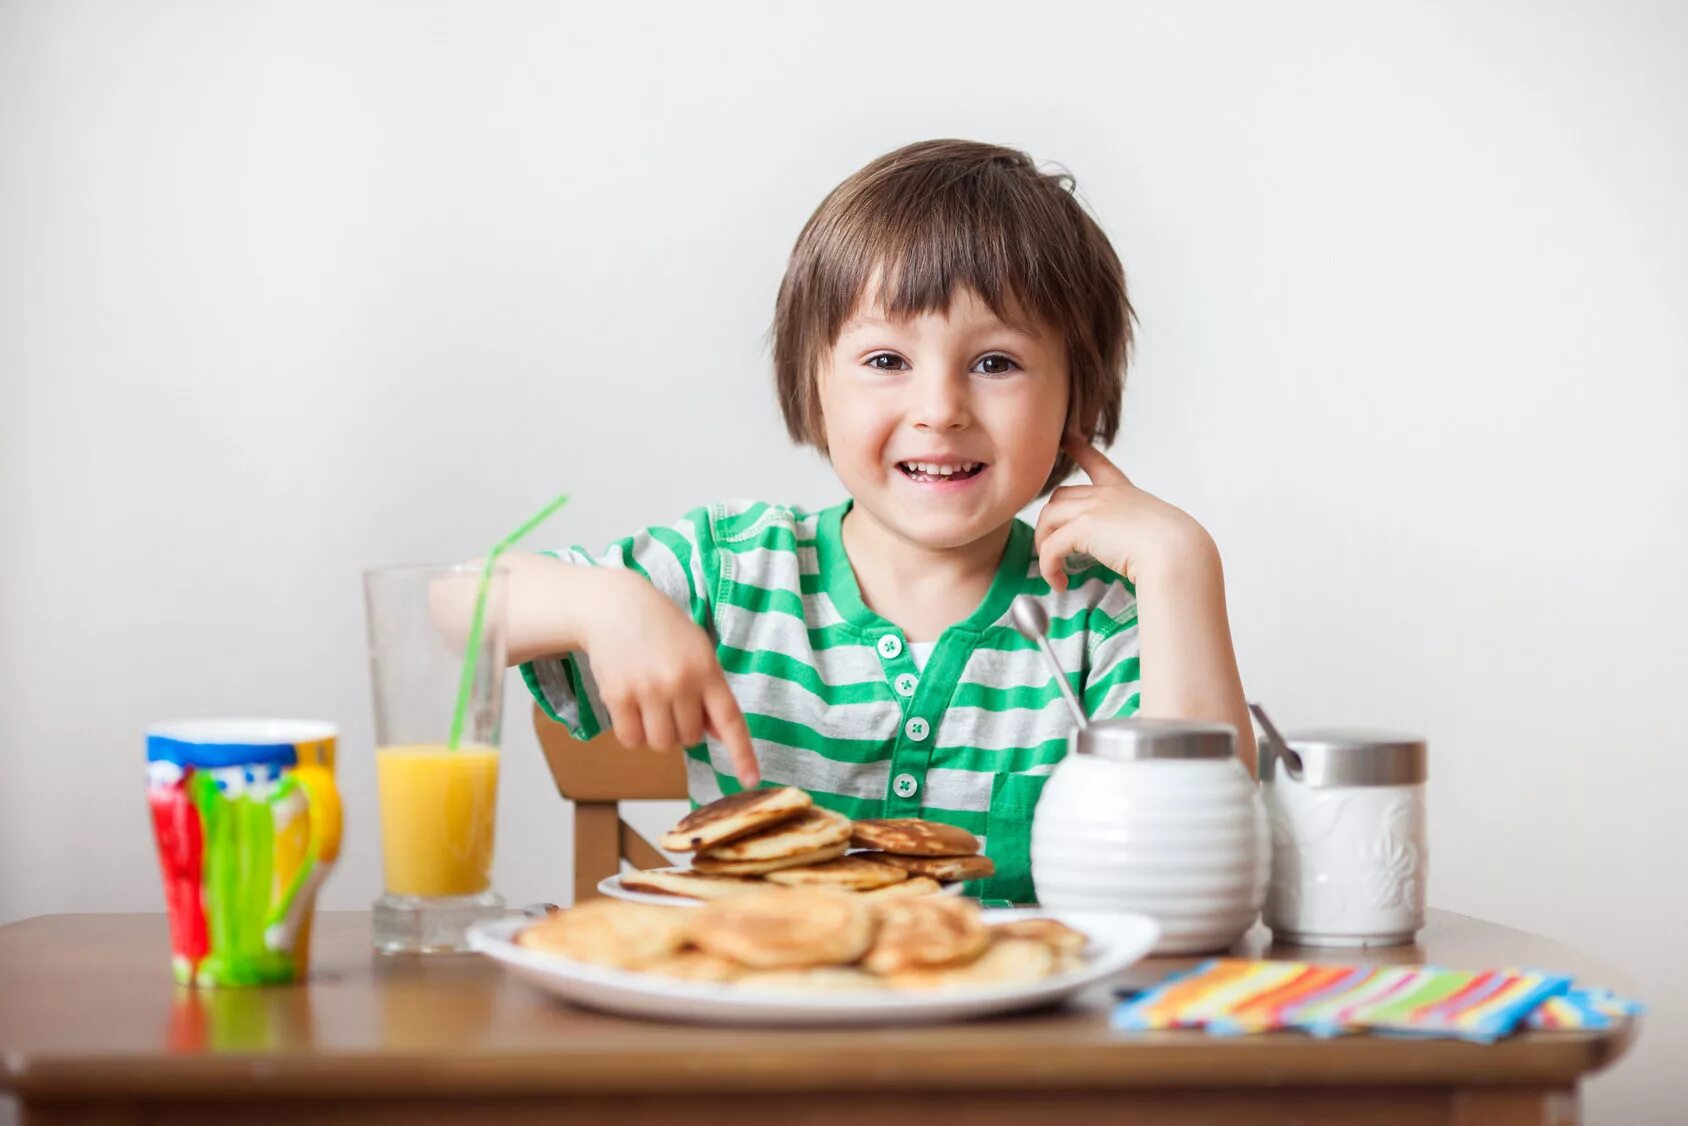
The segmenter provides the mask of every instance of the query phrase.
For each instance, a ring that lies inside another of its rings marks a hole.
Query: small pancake
[[[839,965],[855,961],[867,950],[873,934],[872,911],[854,896],[830,890],[773,887],[764,892],[717,901],[697,910],[691,939],[701,950],[755,969],[780,969],[824,965]]]
[[[697,856],[720,861],[758,861],[783,859],[836,844],[847,844],[851,833],[851,822],[842,814],[818,808],[809,808],[777,824],[725,843],[698,850]]]
[[[671,830],[660,839],[661,848],[682,853],[712,847],[786,820],[813,806],[812,798],[801,789],[787,786],[749,790],[726,796],[690,812]]]
[[[799,994],[828,994],[858,992],[884,989],[884,984],[879,978],[851,966],[823,966],[799,969],[764,970],[747,972],[735,980],[735,987]]]
[[[841,842],[831,846],[780,859],[762,860],[730,861],[701,856],[694,857],[692,862],[693,870],[708,875],[755,876],[779,870],[824,862],[843,855],[847,847],[847,843]]]
[[[911,856],[970,856],[979,853],[980,843],[977,837],[963,829],[943,823],[911,818],[863,820],[854,822],[851,842],[853,847]]]
[[[659,870],[628,872],[621,876],[621,884],[624,888],[649,894],[661,894],[707,901],[766,889],[765,883],[760,880],[718,875],[711,875],[685,870]]]
[[[1087,963],[1081,951],[1059,950],[1054,950],[1054,963],[1051,973],[1056,974],[1069,972],[1083,968]]]
[[[640,904],[610,899],[593,899],[523,929],[517,936],[517,944],[525,948],[556,954],[580,962],[625,969],[638,969],[673,955],[685,945],[693,910]]]
[[[876,889],[859,893],[859,898],[874,901],[888,899],[915,898],[938,893],[943,888],[939,882],[926,876],[910,875],[907,880]]]
[[[863,966],[872,973],[887,975],[911,969],[940,966],[973,960],[988,944],[989,936],[981,920],[978,905],[956,897],[922,897],[881,902],[873,906],[879,920],[878,931],[871,948],[863,958]]]
[[[1015,919],[990,926],[989,931],[993,940],[1013,938],[1034,940],[1043,942],[1058,953],[1068,952],[1077,953],[1082,952],[1088,944],[1088,935],[1054,919],[1046,918]]]
[[[743,974],[743,968],[736,963],[699,950],[685,950],[645,966],[643,972],[677,980],[700,982],[725,982],[735,980]]]
[[[1056,972],[1056,956],[1047,944],[1031,940],[1010,938],[991,943],[983,954],[970,962],[945,967],[910,969],[889,976],[885,979],[892,988],[907,990],[935,990],[965,988],[986,988],[1037,982]]]
[[[766,877],[767,882],[789,886],[832,887],[849,891],[866,891],[908,881],[910,874],[901,868],[856,856],[845,855],[828,861],[770,872]]]
[[[996,869],[993,861],[985,855],[953,857],[927,857],[903,856],[889,853],[872,852],[859,854],[867,858],[895,865],[917,875],[924,875],[940,881],[950,881],[979,879],[993,875]]]

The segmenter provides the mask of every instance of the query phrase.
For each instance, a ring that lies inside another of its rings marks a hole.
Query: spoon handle
[[[1039,635],[1036,640],[1054,675],[1054,679],[1065,702],[1080,729],[1088,728],[1088,720],[1060,665],[1047,635]]]
[[[1011,603],[1011,617],[1016,629],[1022,636],[1038,645],[1053,675],[1065,703],[1080,729],[1088,728],[1088,720],[1066,677],[1048,636],[1048,617],[1041,605],[1031,598],[1022,594]]]
[[[1252,702],[1247,706],[1265,732],[1273,751],[1284,763],[1286,769],[1293,778],[1300,779],[1302,764],[1299,755],[1292,750],[1260,704]]]

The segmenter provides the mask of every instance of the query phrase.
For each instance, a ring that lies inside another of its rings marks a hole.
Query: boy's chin
[[[1015,512],[1009,511],[997,519],[985,514],[972,515],[924,513],[903,511],[898,513],[888,521],[901,538],[928,551],[951,551],[967,547],[997,532],[1014,518]]]

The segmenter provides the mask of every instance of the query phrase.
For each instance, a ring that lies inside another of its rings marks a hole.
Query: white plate
[[[580,1005],[626,1015],[694,1023],[744,1025],[892,1025],[954,1020],[1035,1007],[1062,1000],[1090,984],[1112,976],[1145,956],[1159,938],[1159,928],[1151,918],[1136,914],[1073,912],[1021,908],[983,911],[986,923],[1018,918],[1053,917],[1085,932],[1091,939],[1082,967],[1029,984],[926,993],[896,992],[800,996],[727,984],[686,982],[588,964],[516,946],[513,936],[534,920],[517,917],[474,924],[467,935],[471,946],[547,992]]]
[[[603,895],[628,901],[663,906],[700,907],[706,901],[682,896],[640,891],[624,887],[620,873],[601,879],[597,885],[598,892]],[[931,894],[948,895],[959,895],[963,885],[961,881],[941,882],[939,891]],[[679,872],[688,870],[678,866],[653,871]]]

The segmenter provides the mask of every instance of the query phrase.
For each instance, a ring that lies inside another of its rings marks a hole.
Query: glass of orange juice
[[[473,921],[502,913],[504,901],[491,887],[506,639],[504,571],[495,569],[489,583],[481,631],[475,652],[465,652],[469,613],[481,576],[480,569],[462,566],[400,566],[365,571],[364,586],[374,708],[377,773],[385,892],[374,904],[374,945],[387,953],[455,952],[467,949],[464,933]],[[466,684],[466,707],[453,743],[454,710]]]

